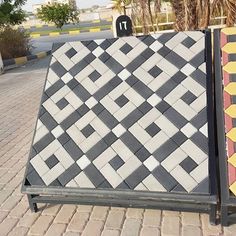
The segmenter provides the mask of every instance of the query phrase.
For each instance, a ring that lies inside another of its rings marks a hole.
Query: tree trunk
[[[185,30],[194,30],[198,29],[198,25],[197,12],[197,1],[195,0],[184,0],[185,16]]]
[[[185,14],[184,7],[184,0],[171,0],[171,2],[174,14],[175,14],[176,21],[174,26],[176,31],[183,31],[185,28],[185,23],[184,18]]]
[[[234,26],[236,19],[236,1],[234,0],[225,0],[225,4],[227,11],[227,16],[226,23],[227,27],[229,27]]]
[[[158,32],[159,30],[159,29],[158,22],[159,24],[158,17],[158,13],[160,13],[161,9],[161,0],[155,0],[154,8],[155,14],[156,29]]]
[[[151,6],[151,0],[148,0],[148,10],[149,14],[152,27],[154,33],[155,33],[155,29],[154,24],[152,13]]]

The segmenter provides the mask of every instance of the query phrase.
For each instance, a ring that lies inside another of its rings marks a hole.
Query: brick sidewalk
[[[236,235],[236,224],[223,229],[219,226],[213,226],[209,225],[208,215],[204,214],[182,213],[165,211],[107,207],[64,205],[46,206],[42,204],[39,205],[40,209],[39,213],[31,213],[28,207],[27,197],[20,193],[21,183],[24,173],[24,168],[26,163],[31,142],[43,85],[46,74],[46,67],[48,59],[47,58],[35,63],[32,63],[25,67],[13,70],[4,75],[0,76],[0,235],[15,235],[19,236],[24,235],[49,235],[56,236],[63,235],[67,236],[72,235],[94,236],[98,235],[107,236],[119,235],[126,236],[146,235],[150,236],[155,235],[181,235],[185,236],[216,235]]]

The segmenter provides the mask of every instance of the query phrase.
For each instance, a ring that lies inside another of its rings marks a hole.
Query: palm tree
[[[223,9],[225,10],[226,16],[226,25],[229,26],[234,26],[236,19],[236,0],[214,0],[212,6],[212,12],[214,13],[218,13]]]
[[[121,12],[122,14],[123,9],[122,4],[123,2],[125,6],[127,6],[132,3],[130,2],[133,0],[112,0],[113,4],[114,4],[114,8],[118,10],[120,14]]]

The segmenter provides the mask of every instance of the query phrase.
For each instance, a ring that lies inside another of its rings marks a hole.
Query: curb
[[[27,63],[27,62],[32,60],[39,59],[43,58],[51,54],[51,50],[48,51],[44,52],[41,52],[34,55],[30,55],[22,57],[15,58],[11,59],[3,60],[3,63],[4,67],[14,66],[15,65],[21,65]]]
[[[31,38],[37,38],[47,36],[53,37],[61,35],[76,35],[82,33],[94,32],[98,32],[107,30],[111,30],[113,28],[110,26],[106,28],[92,28],[84,30],[77,30],[65,32],[53,32],[45,34],[41,34],[33,33],[30,34]]]

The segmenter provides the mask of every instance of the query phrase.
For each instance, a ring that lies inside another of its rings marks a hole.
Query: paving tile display
[[[26,176],[26,183],[30,186],[59,186],[71,188],[108,189],[156,192],[209,193],[208,146],[207,91],[207,84],[205,50],[205,34],[201,32],[181,32],[148,36],[64,43],[55,45],[49,69],[42,100]],[[235,91],[233,82],[226,87],[225,93],[232,95],[232,101]],[[233,122],[236,117],[235,109],[229,107],[226,111]],[[227,134],[228,139],[236,141],[235,129],[231,128]],[[236,163],[234,154],[231,163]]]
[[[222,57],[223,85],[224,89],[223,93],[224,99],[225,123],[226,147],[227,151],[228,169],[228,174],[229,188],[234,195],[236,195],[236,27],[232,28],[226,28],[221,31],[221,41]]]

